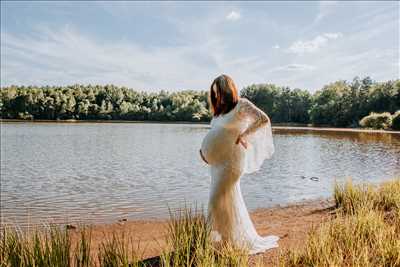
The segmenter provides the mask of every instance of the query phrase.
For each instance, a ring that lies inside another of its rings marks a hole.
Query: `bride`
[[[213,229],[213,233],[216,240],[228,241],[237,246],[248,249],[251,254],[262,252],[268,249],[278,247],[278,236],[270,236],[262,237],[258,235],[251,220],[241,193],[240,184],[240,178],[243,174],[257,171],[265,159],[271,157],[274,151],[272,138],[271,123],[267,115],[248,100],[244,98],[239,98],[236,86],[231,78],[226,75],[221,75],[215,79],[211,85],[209,99],[213,117],[211,121],[211,129],[205,137],[202,143],[200,154],[203,160],[210,165],[211,173],[211,188],[208,207],[208,216]]]

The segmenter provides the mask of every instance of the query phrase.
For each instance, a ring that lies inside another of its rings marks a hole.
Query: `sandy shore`
[[[260,235],[268,235],[272,234],[280,237],[279,248],[270,250],[262,254],[252,256],[251,261],[258,261],[262,260],[263,266],[276,266],[279,253],[284,250],[290,248],[300,248],[304,245],[307,233],[314,227],[316,227],[322,222],[330,218],[333,202],[328,200],[315,200],[317,201],[306,202],[290,205],[283,207],[277,207],[257,210],[251,213],[252,219]],[[165,243],[164,241],[166,229],[168,221],[164,220],[156,221],[124,221],[108,224],[94,225],[92,229],[92,239],[93,251],[97,251],[100,243],[105,238],[109,237],[112,233],[123,234],[133,240],[133,247],[138,248],[141,258],[146,259],[160,255],[161,249]],[[78,229],[72,229],[71,232],[73,240],[77,237]]]

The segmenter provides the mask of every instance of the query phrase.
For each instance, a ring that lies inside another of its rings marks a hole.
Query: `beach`
[[[250,257],[250,265],[261,262],[263,266],[277,266],[279,254],[285,250],[302,248],[305,244],[308,232],[330,218],[334,204],[332,200],[324,199],[291,204],[286,206],[278,206],[266,209],[259,209],[251,213],[252,220],[258,232],[261,236],[270,235],[276,235],[280,237],[279,244],[279,248],[271,249],[263,253],[257,254]],[[95,224],[91,226],[92,236],[92,250],[95,254],[99,247],[101,242],[115,234],[131,238],[132,246],[138,253],[141,259],[150,261],[150,259],[160,255],[165,244],[165,238],[169,220],[121,220],[111,224]],[[79,236],[79,225],[75,225],[70,230],[72,242],[76,241]]]

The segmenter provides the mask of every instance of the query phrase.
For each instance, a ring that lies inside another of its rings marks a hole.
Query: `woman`
[[[213,117],[211,121],[211,129],[203,140],[200,155],[205,162],[210,165],[211,173],[211,187],[208,210],[208,215],[216,240],[228,241],[237,246],[247,248],[252,255],[278,246],[277,242],[279,238],[275,236],[262,237],[258,235],[251,220],[243,199],[240,188],[240,177],[245,173],[250,173],[258,170],[265,159],[271,157],[274,151],[272,139],[271,123],[267,115],[248,100],[244,98],[239,98],[236,86],[231,78],[226,75],[221,75],[215,79],[211,85],[209,99]]]

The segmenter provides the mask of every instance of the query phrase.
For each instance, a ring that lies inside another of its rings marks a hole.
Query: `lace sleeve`
[[[270,120],[268,116],[260,109],[251,102],[245,98],[241,98],[241,104],[239,110],[239,116],[244,119],[249,119],[250,123],[246,130],[242,133],[242,136],[245,137],[253,133],[258,129],[268,123],[270,123]]]
[[[247,147],[245,150],[245,158],[243,168],[244,173],[251,173],[260,169],[265,159],[271,158],[275,150],[274,148],[272,132],[271,121],[265,113],[248,100],[244,98],[241,98],[239,103],[238,112],[240,121],[243,125],[244,130],[241,135],[247,142]]]

